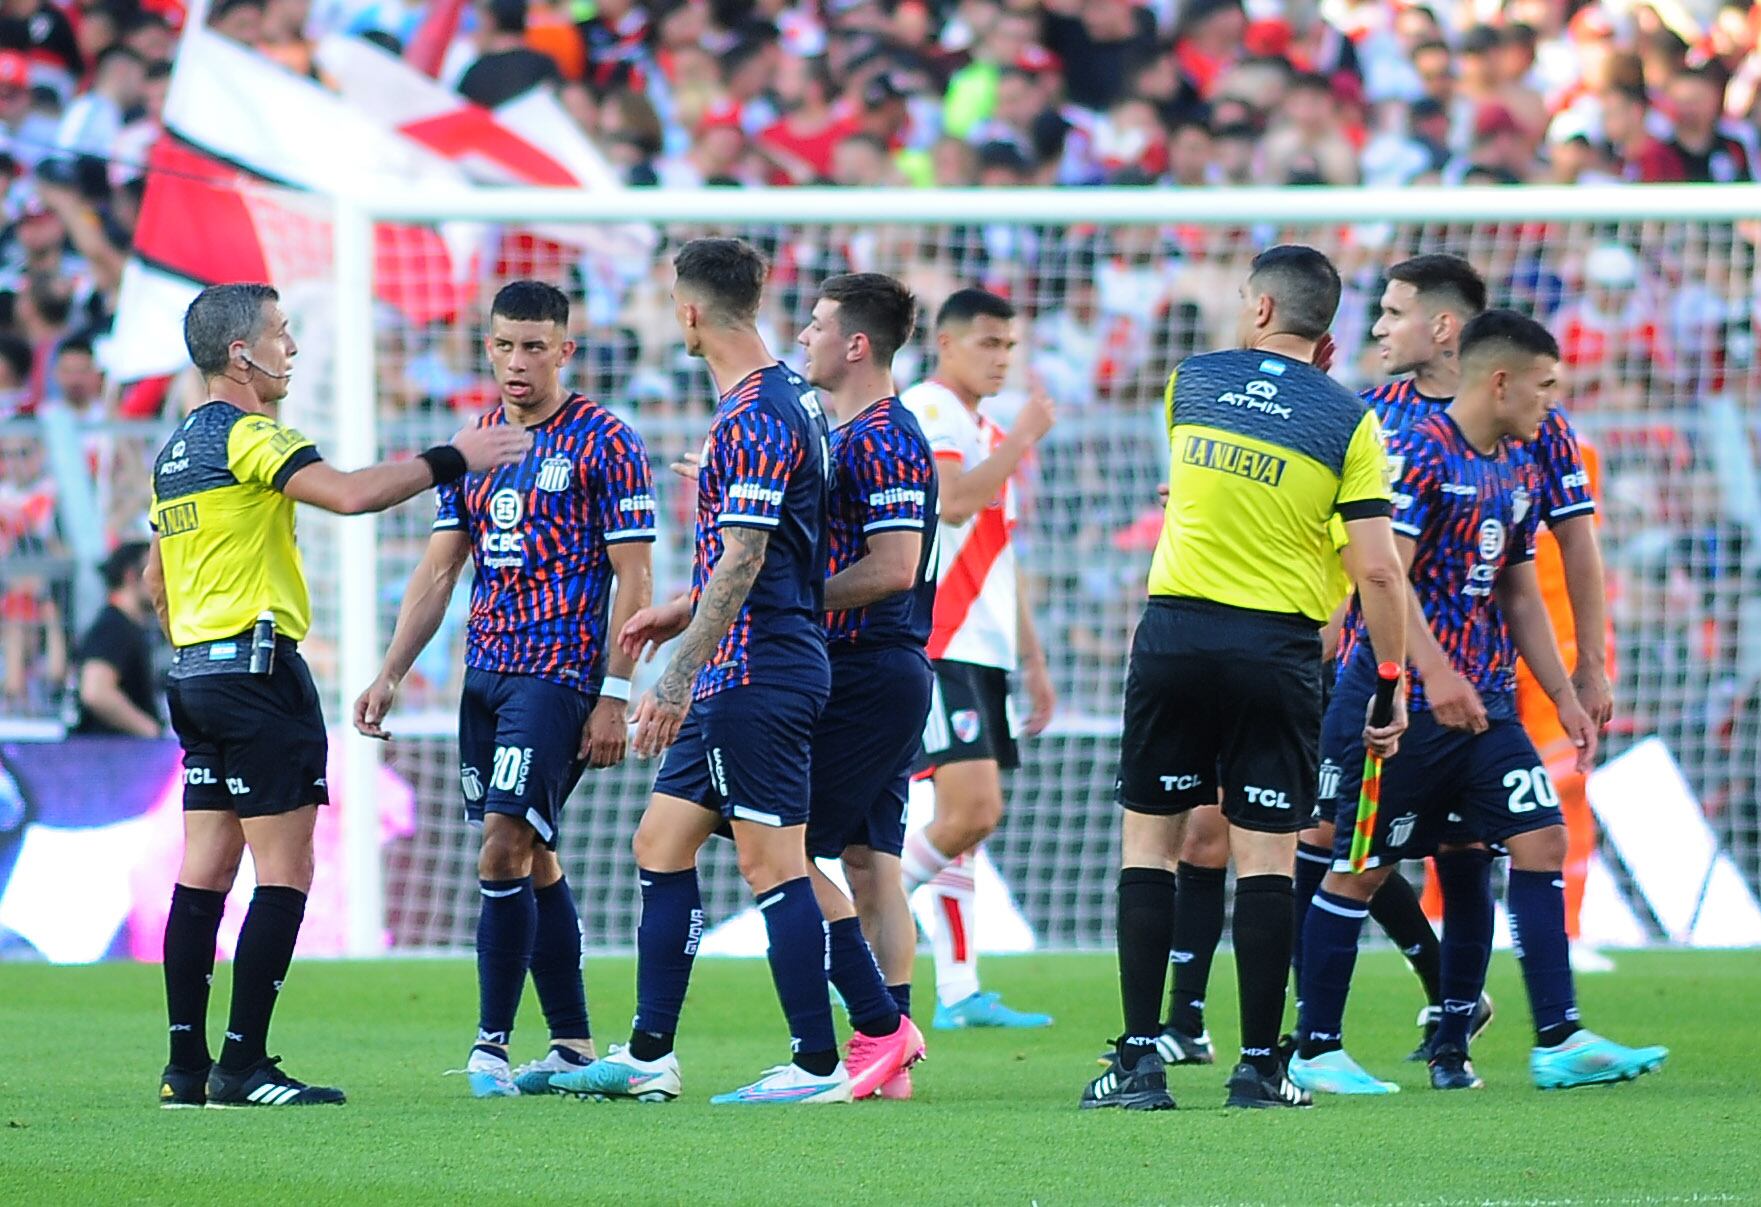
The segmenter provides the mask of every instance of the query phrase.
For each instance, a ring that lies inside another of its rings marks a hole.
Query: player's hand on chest
[[[566,553],[579,546],[592,515],[589,481],[577,457],[557,448],[538,445],[520,462],[486,474],[472,484],[470,513],[483,552],[542,554],[546,559]]]

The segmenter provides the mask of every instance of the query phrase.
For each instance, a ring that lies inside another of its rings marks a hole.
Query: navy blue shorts
[[[766,685],[747,685],[728,688],[704,700],[694,701],[677,738],[664,757],[652,792],[691,801],[719,813],[726,820],[744,820],[776,827],[804,825],[809,819],[811,746],[814,730],[825,703],[825,696]]]
[[[539,678],[466,668],[460,707],[459,740],[462,785],[468,821],[481,826],[485,811],[517,817],[527,822],[546,846],[554,850],[562,807],[581,777],[585,764],[578,756],[582,732],[597,697]]]
[[[1563,823],[1557,793],[1529,736],[1501,700],[1487,699],[1488,711],[1494,716],[1487,731],[1478,735],[1441,726],[1427,709],[1412,714],[1397,755],[1383,764],[1377,826],[1371,841],[1369,867],[1427,857],[1444,841],[1501,843],[1515,835]],[[1350,674],[1341,679],[1324,723],[1322,789],[1335,789],[1335,870],[1346,871],[1362,777],[1364,754],[1361,736],[1368,701],[1374,689],[1373,667],[1365,662],[1363,674]]]
[[[838,857],[847,846],[860,845],[896,857],[901,851],[905,832],[904,815],[910,773],[918,754],[931,699],[934,672],[921,648],[896,646],[869,649],[845,648],[831,656],[832,694],[815,730],[812,743],[811,808],[806,840],[808,854],[816,859]]]

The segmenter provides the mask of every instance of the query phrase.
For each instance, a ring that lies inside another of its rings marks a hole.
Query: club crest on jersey
[[[952,713],[949,718],[952,729],[958,741],[967,744],[972,742],[978,737],[981,726],[979,714],[975,709],[961,709]]]
[[[1411,838],[1417,822],[1417,814],[1408,813],[1391,820],[1389,831],[1389,845],[1396,848],[1404,847]]]
[[[1518,525],[1523,521],[1531,506],[1531,497],[1528,489],[1520,487],[1512,490],[1512,522]]]
[[[549,493],[556,493],[565,490],[569,484],[572,474],[572,465],[566,457],[556,456],[542,460],[536,482],[537,489]]]
[[[511,529],[519,523],[523,516],[523,501],[518,491],[511,488],[502,488],[494,493],[491,497],[488,510],[490,518],[497,527],[504,530]]]
[[[476,767],[464,764],[461,768],[461,787],[466,800],[473,803],[480,801],[484,798],[484,791],[480,773]]]
[[[1480,527],[1478,539],[1479,554],[1483,561],[1494,562],[1502,555],[1505,547],[1505,527],[1501,521],[1495,518],[1485,520]]]

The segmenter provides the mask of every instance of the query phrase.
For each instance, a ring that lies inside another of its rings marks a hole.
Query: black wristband
[[[464,454],[451,444],[441,444],[426,450],[418,455],[430,468],[435,486],[447,484],[465,476],[468,471],[468,464]]]

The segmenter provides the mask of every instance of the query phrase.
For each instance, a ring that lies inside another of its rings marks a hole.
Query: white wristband
[[[607,676],[603,681],[599,693],[600,698],[627,702],[631,694],[631,682],[629,678]]]

